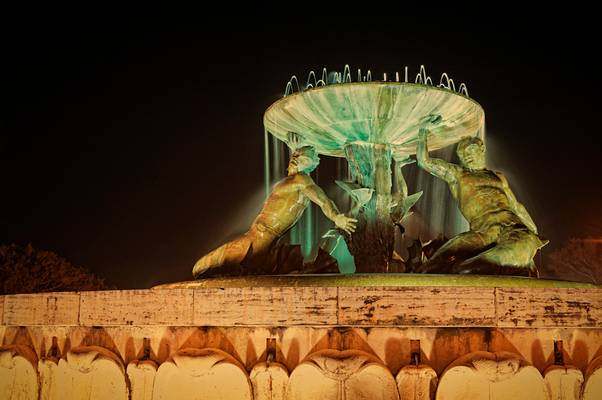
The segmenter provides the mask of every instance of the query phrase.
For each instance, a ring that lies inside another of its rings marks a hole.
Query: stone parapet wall
[[[142,399],[185,398],[212,383],[206,398],[269,399],[336,398],[344,392],[350,398],[417,399],[422,398],[475,399],[457,388],[469,385],[502,394],[521,392],[520,398],[596,398],[602,381],[602,290],[593,288],[377,287],[276,287],[169,289],[137,290],[0,296],[0,399],[8,385],[21,388],[25,398],[89,398],[123,398]],[[574,397],[550,397],[564,389]],[[377,387],[388,388],[378,395],[369,391]]]
[[[29,294],[0,296],[0,326],[119,326],[123,325],[150,326],[321,326],[462,327],[598,328],[602,328],[602,289],[584,288],[488,288],[442,287],[252,287],[236,288],[163,289]]]

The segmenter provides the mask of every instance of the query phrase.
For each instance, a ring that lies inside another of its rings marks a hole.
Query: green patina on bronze
[[[438,249],[428,261],[419,268],[417,272],[466,273],[533,276],[537,278],[538,272],[533,259],[538,249],[546,245],[549,241],[540,239],[536,225],[525,208],[516,198],[503,174],[486,168],[485,159],[485,146],[481,139],[474,137],[468,137],[461,140],[457,147],[457,153],[460,160],[460,165],[449,163],[443,160],[430,158],[428,154],[427,141],[429,131],[426,126],[420,129],[417,151],[418,165],[433,175],[445,181],[448,185],[452,195],[457,201],[463,215],[469,223],[470,229],[451,239]]]
[[[325,215],[334,222],[337,228],[348,234],[355,230],[356,220],[342,214],[321,188],[313,180],[309,174],[319,165],[319,158],[312,146],[304,146],[297,149],[291,157],[288,168],[288,176],[276,184],[264,203],[263,207],[247,232],[237,238],[222,245],[199,259],[192,270],[196,279],[202,276],[262,274],[294,272],[285,270],[282,258],[278,253],[282,247],[277,245],[278,240],[297,222],[311,201],[320,206]]]

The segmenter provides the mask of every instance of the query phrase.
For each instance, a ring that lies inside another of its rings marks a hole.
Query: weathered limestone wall
[[[466,386],[508,395],[524,389],[534,398],[597,398],[602,382],[602,293],[601,289],[425,287],[258,287],[250,288],[213,288],[115,291],[0,296],[0,398],[109,398],[163,399],[172,398],[244,398],[267,399],[336,398],[344,393],[351,398],[426,398],[480,399],[480,390],[470,394],[459,389]],[[554,341],[562,341],[563,366],[555,365]],[[203,397],[191,397],[198,387],[205,388]],[[374,388],[387,388],[375,394]]]
[[[602,316],[602,290],[583,288],[485,288],[451,287],[251,287],[235,288],[163,289],[9,295],[0,297],[0,311],[2,326],[135,326],[362,326],[367,327],[384,326],[407,327],[417,326],[432,327],[472,327],[477,326],[507,328],[527,327],[540,328],[600,328]]]

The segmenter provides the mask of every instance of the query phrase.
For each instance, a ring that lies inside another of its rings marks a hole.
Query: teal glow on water
[[[313,219],[314,210],[313,209],[313,203],[306,210],[303,216],[304,220],[303,228],[299,234],[301,242],[301,251],[305,261],[311,261],[313,254],[313,250],[316,244],[314,243],[315,239],[315,225]]]
[[[269,135],[267,130],[264,130],[264,176],[265,196],[266,200],[269,195],[270,191],[270,173],[269,168],[270,170],[269,162],[270,158],[269,151]]]
[[[330,253],[337,261],[340,272],[344,274],[350,274],[355,273],[356,269],[354,258],[351,254],[344,239],[340,236],[337,240],[336,247]]]
[[[412,215],[404,220],[403,225],[405,229],[405,234],[395,246],[401,256],[405,257],[403,248],[410,246],[413,240],[419,239],[424,242],[443,236],[449,239],[457,234],[468,230],[468,223],[460,212],[456,202],[451,195],[447,183],[430,175],[415,164],[404,166],[403,172],[411,194],[423,190],[422,196],[416,204]],[[448,162],[455,162],[455,144],[430,153],[430,157],[442,159]]]

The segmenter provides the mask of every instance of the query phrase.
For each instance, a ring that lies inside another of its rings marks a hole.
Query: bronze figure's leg
[[[240,265],[250,251],[252,242],[247,233],[241,237],[227,243],[214,250],[197,261],[193,269],[193,274],[195,278],[197,278],[211,270],[213,272],[220,270],[224,267],[235,267]]]
[[[446,242],[443,246],[439,248],[427,262],[418,268],[417,272],[424,273],[449,273],[454,264],[458,261],[474,255],[488,248],[492,240],[487,240],[486,235],[473,231],[469,231],[458,235]]]
[[[533,258],[539,248],[546,244],[539,239],[540,238],[525,227],[507,227],[502,232],[496,245],[492,248],[459,264],[453,271],[457,273],[494,274],[512,275],[536,277],[539,275],[536,267],[533,261]]]

